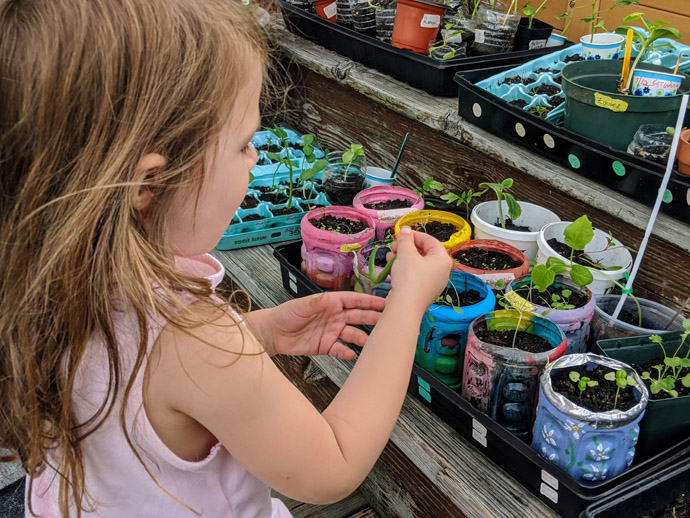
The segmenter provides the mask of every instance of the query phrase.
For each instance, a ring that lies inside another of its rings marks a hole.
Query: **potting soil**
[[[613,409],[616,402],[615,409],[623,411],[629,410],[637,404],[635,397],[635,388],[630,385],[624,388],[618,389],[616,382],[605,379],[605,375],[610,372],[614,372],[610,367],[598,366],[588,371],[586,364],[574,367],[561,369],[551,374],[551,380],[554,390],[562,395],[575,404],[594,412],[605,412]],[[599,385],[592,387],[586,387],[584,391],[580,392],[577,382],[570,380],[570,373],[574,371],[578,372],[581,377],[587,377],[592,381],[596,381]],[[616,401],[616,392],[619,396]]]

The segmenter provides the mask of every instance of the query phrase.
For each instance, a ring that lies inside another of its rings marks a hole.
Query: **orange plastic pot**
[[[683,131],[681,134],[676,155],[678,162],[678,171],[683,174],[690,175],[690,129]]]
[[[318,16],[324,19],[326,19],[336,24],[336,0],[318,0],[313,2],[313,5]]]
[[[503,281],[503,286],[507,285],[517,279],[521,278],[527,274],[529,270],[529,261],[525,254],[520,250],[504,242],[493,240],[476,239],[461,243],[448,250],[449,254],[454,258],[456,254],[464,250],[475,248],[505,254],[513,259],[521,262],[520,266],[514,268],[503,270],[491,270],[477,269],[455,261],[453,265],[453,270],[458,270],[473,274],[479,277],[493,289],[497,289],[496,284],[499,281]]]
[[[418,53],[426,54],[431,43],[436,40],[444,14],[447,6],[428,0],[398,0],[391,43],[393,47],[411,50]]]

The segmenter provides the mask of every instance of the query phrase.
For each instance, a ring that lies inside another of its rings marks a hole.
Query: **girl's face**
[[[250,171],[257,162],[257,154],[249,141],[260,126],[259,99],[261,88],[261,75],[258,65],[237,96],[230,118],[222,128],[217,147],[213,148],[207,156],[205,177],[200,191],[196,185],[181,189],[178,193],[168,220],[171,246],[175,255],[192,256],[208,252],[215,247],[227,228],[236,210],[245,196],[248,185]]]

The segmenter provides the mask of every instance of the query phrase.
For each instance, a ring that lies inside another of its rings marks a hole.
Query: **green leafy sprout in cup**
[[[502,201],[504,198],[508,206],[508,215],[513,221],[520,217],[522,210],[519,204],[511,194],[506,192],[513,186],[513,178],[508,178],[499,183],[484,182],[479,184],[479,188],[484,190],[485,193],[489,189],[494,191],[497,197],[499,220],[502,228],[505,229],[505,221],[503,211]]]
[[[643,372],[641,377],[646,380],[650,380],[650,390],[652,394],[657,394],[662,391],[674,398],[678,397],[678,393],[676,389],[676,383],[679,382],[686,388],[690,388],[690,373],[680,378],[681,370],[685,368],[690,368],[690,347],[684,356],[679,356],[680,351],[687,338],[690,333],[690,319],[685,319],[683,322],[684,331],[681,335],[681,341],[673,356],[668,356],[665,348],[663,344],[663,338],[658,335],[651,335],[649,339],[660,346],[664,355],[663,363],[653,365],[653,369],[656,370],[656,377],[648,371]]]
[[[621,369],[622,370],[611,371],[607,373],[604,377],[606,380],[615,382],[617,387],[613,408],[616,409],[619,395],[621,389],[625,389],[629,386],[636,386],[636,382],[632,377],[628,375],[626,371]]]
[[[572,382],[576,384],[579,391],[580,399],[587,388],[593,388],[599,385],[596,380],[592,380],[588,377],[584,376],[581,376],[579,372],[575,371],[569,371],[569,378]]]
[[[487,190],[475,191],[471,188],[459,194],[449,191],[439,197],[448,204],[459,207],[465,205],[466,220],[469,220],[470,212],[473,201],[482,197]],[[435,192],[441,192],[446,189],[443,184],[430,176],[421,187],[415,187],[414,191],[421,196]],[[426,202],[427,206],[434,207],[434,203]]]
[[[347,174],[349,170],[353,165],[358,167],[360,166],[359,157],[365,157],[365,151],[363,145],[354,143],[349,146],[342,155],[342,162],[346,167],[344,173],[344,179],[347,180]]]
[[[433,57],[432,55],[434,51],[449,47],[449,40],[456,35],[464,33],[465,31],[461,29],[456,29],[457,25],[456,23],[446,23],[444,26],[445,32],[442,44],[440,45],[430,47],[428,53],[429,57]],[[455,58],[456,48],[451,48],[447,53],[443,55],[441,59],[445,60]]]
[[[540,11],[545,8],[548,0],[544,0],[536,9],[530,6],[528,0],[522,10],[523,15],[528,18],[528,29],[531,29],[533,24],[533,20]]]

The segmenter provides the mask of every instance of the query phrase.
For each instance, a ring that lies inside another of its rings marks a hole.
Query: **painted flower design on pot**
[[[548,429],[546,423],[542,428],[542,434],[544,441],[553,446],[557,446],[556,440],[554,436],[556,430],[553,428],[553,424],[550,424]]]
[[[608,468],[605,465],[603,461],[599,466],[591,464],[587,467],[581,467],[583,474],[584,472],[583,478],[592,481],[596,481],[605,480],[607,477]]]
[[[558,463],[559,459],[556,452],[545,446],[542,446],[541,453],[542,451],[542,456],[549,461],[553,463]]]
[[[587,457],[588,460],[599,462],[605,461],[611,459],[609,454],[616,450],[610,446],[607,446],[602,443],[598,443],[594,437],[593,440],[593,447],[589,447],[589,453]]]
[[[571,433],[574,439],[578,440],[580,439],[580,435],[585,433],[583,429],[584,423],[572,421],[569,418],[564,426],[567,431]]]

